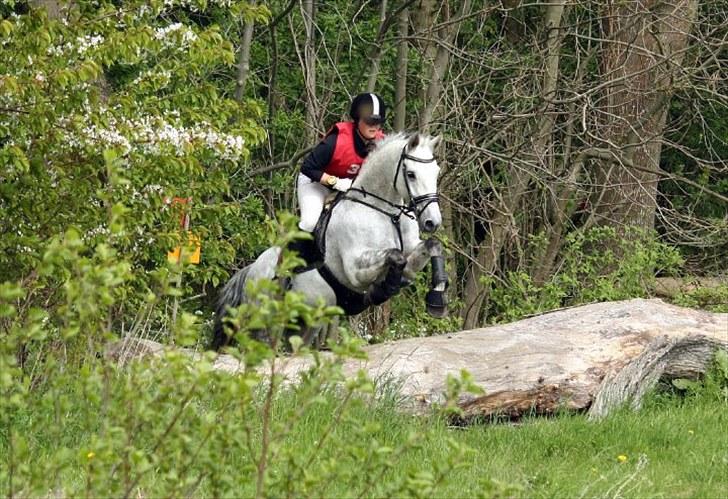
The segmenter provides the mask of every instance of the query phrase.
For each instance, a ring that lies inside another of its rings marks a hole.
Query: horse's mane
[[[375,191],[380,191],[386,184],[391,182],[398,159],[402,149],[411,135],[410,133],[400,132],[392,135],[389,135],[375,143],[375,147],[368,155],[355,183],[359,185],[367,184]]]
[[[408,132],[399,132],[394,134],[385,136],[384,138],[376,142],[375,143],[375,149],[369,154],[374,154],[378,151],[380,151],[388,146],[391,142],[400,142],[408,139],[412,134]]]
[[[401,152],[401,149],[412,134],[405,132],[399,132],[393,135],[389,135],[375,143],[374,149],[368,154],[366,161],[366,165],[376,167],[382,161],[383,157],[395,151],[398,157]],[[367,171],[365,167],[362,172]],[[396,143],[398,147],[393,147]],[[394,168],[395,164],[391,166]]]

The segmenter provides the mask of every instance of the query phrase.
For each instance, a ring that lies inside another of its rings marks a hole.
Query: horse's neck
[[[401,204],[403,200],[402,196],[398,193],[394,186],[394,177],[397,167],[399,156],[394,157],[390,150],[382,153],[384,156],[379,155],[371,161],[367,162],[355,182],[354,187],[373,194],[393,204]]]

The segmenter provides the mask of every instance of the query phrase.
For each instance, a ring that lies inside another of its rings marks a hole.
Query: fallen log
[[[373,380],[393,380],[399,389],[406,408],[417,413],[423,413],[444,402],[447,375],[459,376],[462,369],[469,371],[474,382],[485,390],[484,395],[461,394],[457,402],[466,419],[499,416],[515,418],[530,414],[549,415],[559,411],[588,411],[591,418],[600,418],[625,402],[638,409],[644,394],[660,380],[679,378],[695,379],[705,372],[717,349],[728,351],[728,314],[713,313],[669,305],[658,299],[599,303],[557,311],[513,323],[424,338],[415,338],[366,346],[367,360],[346,360],[344,371],[351,376],[363,368]],[[294,383],[300,372],[311,366],[311,358],[295,355],[277,362],[278,371]],[[140,348],[151,354],[159,353],[159,344],[128,339],[117,346],[118,351]],[[215,367],[234,373],[241,368],[238,362],[229,355],[219,355]]]
[[[701,289],[712,290],[714,291],[722,287],[728,286],[728,275],[721,277],[697,277],[675,278],[670,277],[656,278],[653,288],[654,295],[660,298],[664,298],[673,299],[681,294],[689,293]]]

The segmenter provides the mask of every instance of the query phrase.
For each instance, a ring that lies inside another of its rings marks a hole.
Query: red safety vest
[[[365,159],[357,154],[354,144],[355,122],[341,122],[336,124],[332,127],[331,132],[335,128],[338,132],[334,152],[331,160],[324,170],[327,174],[342,178],[354,178],[358,173]],[[384,134],[380,129],[376,135],[375,140],[383,139]]]

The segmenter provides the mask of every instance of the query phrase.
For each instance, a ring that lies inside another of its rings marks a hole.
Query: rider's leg
[[[314,182],[303,174],[299,174],[297,185],[297,194],[300,211],[300,217],[299,228],[304,231],[312,233],[323,209],[325,199],[329,192],[328,188],[316,182]]]
[[[324,205],[324,201],[329,191],[326,187],[318,183],[314,182],[303,174],[299,174],[297,185],[297,194],[300,211],[300,217],[299,228],[304,231],[309,232],[313,232]],[[305,260],[312,260],[317,253],[313,239],[301,239],[290,242],[288,249],[295,251]]]

